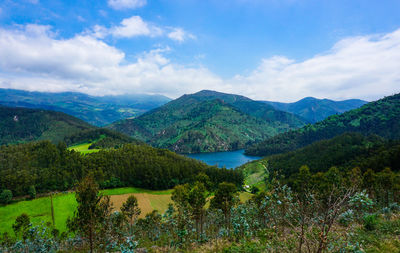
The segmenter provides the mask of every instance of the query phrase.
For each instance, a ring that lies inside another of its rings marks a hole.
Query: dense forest
[[[131,186],[149,189],[170,189],[176,185],[192,182],[198,173],[206,173],[214,184],[224,181],[235,183],[239,188],[242,184],[243,179],[241,174],[234,170],[222,169],[208,166],[196,160],[179,155],[167,150],[158,149],[145,145],[127,144],[118,149],[107,149],[94,153],[84,155],[78,152],[68,150],[65,144],[61,143],[56,145],[46,141],[41,141],[0,147],[0,190],[10,190],[14,196],[27,195],[33,186],[38,193],[54,191],[64,191],[72,189],[82,178],[89,174],[93,175],[102,188],[109,188],[125,186]]]
[[[340,114],[350,110],[358,108],[367,103],[366,101],[356,99],[352,99],[340,101],[335,101],[327,99],[319,99],[311,97],[306,97],[296,102],[290,103],[273,102],[267,101],[263,101],[263,102],[271,105],[277,109],[283,111],[292,113],[297,115],[308,120],[310,123],[314,123],[323,120],[328,117],[335,114]]]
[[[246,154],[253,155],[264,156],[282,153],[300,148],[319,140],[329,139],[345,132],[358,132],[366,135],[375,134],[387,139],[400,139],[400,94],[396,94],[365,105],[358,109],[351,110],[340,115],[334,115],[322,121],[311,125],[307,125],[299,129],[283,133],[251,146],[246,149]]]
[[[235,150],[243,148],[247,145],[288,130],[304,125],[304,120],[292,114],[276,110],[271,106],[241,96],[221,93],[212,91],[201,91],[195,94],[185,95],[161,107],[144,114],[134,119],[130,119],[117,122],[109,126],[110,128],[146,142],[156,147],[167,148],[176,152],[187,153],[220,151]]]
[[[83,130],[93,129],[94,127],[83,121],[67,114],[59,112],[50,111],[35,109],[15,108],[0,106],[0,145],[25,142],[37,140],[50,140],[56,143],[63,140],[64,137],[80,132]]]

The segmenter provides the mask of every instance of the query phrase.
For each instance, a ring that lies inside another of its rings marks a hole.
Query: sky
[[[77,91],[93,95],[128,94],[161,94],[172,98],[206,89],[244,95],[254,99],[287,102],[292,102],[309,96],[339,100],[357,98],[371,101],[400,92],[400,1],[396,0],[184,0],[23,0],[16,1],[0,0],[0,88],[21,89],[35,91]]]

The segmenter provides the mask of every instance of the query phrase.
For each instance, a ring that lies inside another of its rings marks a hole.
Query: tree
[[[124,215],[129,218],[130,232],[131,236],[133,233],[133,224],[136,219],[141,213],[141,211],[139,207],[138,208],[138,203],[136,198],[134,195],[130,195],[132,196],[129,196],[126,202],[122,204],[121,210]]]
[[[30,197],[30,199],[35,199],[36,197],[36,190],[34,185],[31,185],[28,190],[28,193]]]
[[[197,239],[199,238],[199,234],[203,232],[203,224],[202,220],[204,212],[204,206],[206,203],[207,194],[206,189],[203,183],[197,181],[191,189],[188,195],[188,201],[191,209],[192,215],[193,216],[196,223],[196,227]]]
[[[218,185],[218,189],[216,190],[214,198],[211,200],[210,207],[216,209],[221,209],[224,214],[226,229],[227,227],[230,232],[230,217],[231,209],[238,201],[237,187],[233,184],[231,183],[223,182]]]
[[[67,220],[67,225],[70,231],[75,232],[81,233],[84,237],[88,239],[90,248],[90,252],[94,252],[95,243],[98,239],[97,236],[102,226],[105,216],[109,214],[109,199],[105,198],[105,202],[102,203],[102,196],[99,192],[99,188],[98,184],[94,182],[93,176],[88,176],[79,184],[76,190],[76,198],[78,205],[77,209],[74,214],[74,218]],[[108,207],[104,207],[104,203],[108,203]]]
[[[27,238],[27,232],[31,225],[29,216],[25,213],[22,214],[16,218],[15,222],[12,226],[13,229],[15,234],[17,237],[22,236],[22,237],[25,241]]]
[[[11,191],[6,189],[2,191],[0,195],[0,204],[7,204],[11,202],[13,196]]]

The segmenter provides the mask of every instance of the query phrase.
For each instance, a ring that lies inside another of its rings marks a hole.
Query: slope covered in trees
[[[346,133],[331,139],[319,141],[297,150],[282,154],[274,155],[265,158],[268,170],[273,171],[277,171],[286,177],[290,177],[297,172],[301,166],[306,165],[310,168],[310,173],[325,172],[332,167],[337,167],[344,171],[348,171],[356,167],[360,168],[364,173],[367,169],[371,169],[377,172],[389,167],[396,171],[400,170],[400,142],[386,141],[380,137],[373,135],[366,137],[358,133]]]
[[[187,153],[235,150],[242,148],[246,145],[294,128],[304,125],[304,120],[292,114],[276,110],[271,106],[240,96],[205,90],[191,95],[185,95],[161,107],[144,114],[137,118],[120,121],[109,126],[110,128],[129,135],[157,147],[167,148],[177,152]]]
[[[31,92],[22,90],[6,89],[0,89],[0,104],[12,107],[20,107],[51,110],[63,112],[76,117],[96,126],[103,126],[118,120],[133,117],[141,114],[147,111],[167,103],[170,99],[160,95],[147,95],[143,94],[111,96],[91,96],[83,93],[73,92],[50,93],[44,92]]]
[[[290,103],[273,102],[267,101],[262,101],[274,107],[279,110],[292,113],[307,119],[310,123],[314,123],[323,120],[329,116],[336,114],[340,114],[347,111],[358,108],[367,103],[367,102],[362,100],[356,99],[352,99],[340,101],[335,101],[327,99],[319,99],[311,97],[306,97],[296,102]]]
[[[349,111],[339,115],[333,115],[322,121],[311,125],[307,125],[299,129],[283,133],[251,146],[246,149],[246,154],[253,155],[264,156],[291,151],[305,146],[319,140],[332,138],[345,132],[358,132],[366,135],[375,134],[387,139],[400,139],[400,94],[396,94],[365,105],[360,108]]]
[[[78,152],[68,150],[65,144],[60,143],[55,145],[47,141],[41,141],[0,147],[0,192],[4,189],[11,190],[14,196],[29,194],[29,188],[34,187],[37,192],[62,191],[70,189],[86,175],[93,174],[97,182],[103,187],[112,187],[131,186],[149,189],[169,189],[178,184],[192,182],[198,173],[202,172],[208,175],[214,184],[224,181],[234,182],[239,187],[242,183],[242,176],[237,171],[208,166],[201,162],[179,155],[167,150],[153,148],[147,145],[139,145],[127,144],[118,149],[112,149],[102,150],[98,152],[84,155]]]
[[[19,108],[15,108],[0,106],[0,145],[32,141],[37,140],[50,140],[56,143],[60,141],[63,141],[64,137],[86,130],[94,129],[95,127],[81,120],[67,114],[59,112],[50,111],[35,109]]]

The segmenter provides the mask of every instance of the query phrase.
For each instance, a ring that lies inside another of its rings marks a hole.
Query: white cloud
[[[122,20],[121,24],[122,25],[111,28],[110,31],[111,34],[116,37],[124,37],[128,38],[138,36],[148,36],[152,37],[159,36],[163,33],[161,28],[143,21],[141,17],[137,16],[132,16],[132,17]]]
[[[139,36],[158,37],[165,35],[169,38],[178,42],[182,42],[188,39],[194,39],[195,36],[185,31],[181,28],[167,27],[161,27],[151,23],[145,21],[139,16],[134,16],[122,20],[119,25],[108,28],[99,25],[95,25],[91,30],[86,31],[86,33],[97,38],[104,38],[108,36],[112,36],[116,38],[131,38]]]
[[[327,97],[336,99],[361,98],[371,100],[400,91],[400,29],[385,35],[363,36],[344,39],[335,44],[331,50],[325,54],[317,55],[307,60],[299,62],[283,57],[274,57],[263,60],[261,65],[257,69],[247,76],[237,76],[229,81],[241,91],[254,98],[282,101],[293,101],[306,96]]]
[[[12,30],[0,28],[0,87],[46,91],[57,91],[74,90],[92,94],[151,93],[158,93],[173,97],[203,89],[209,89],[245,95],[255,99],[282,101],[293,101],[306,96],[325,97],[335,99],[358,98],[372,100],[400,91],[400,29],[385,35],[363,36],[344,39],[335,44],[330,51],[299,62],[283,56],[277,56],[262,60],[258,68],[247,75],[237,75],[225,81],[203,66],[192,67],[176,64],[167,58],[168,48],[154,50],[141,54],[134,62],[128,62],[123,52],[90,35],[79,35],[66,39],[59,39],[49,26],[28,25]],[[97,28],[97,34],[107,33],[110,29]]]
[[[108,0],[108,5],[112,8],[118,10],[129,9],[133,9],[141,7],[145,5],[147,1],[145,0]]]
[[[176,96],[181,92],[193,92],[193,87],[202,87],[210,88],[223,86],[222,80],[205,68],[192,68],[172,63],[163,55],[168,49],[159,49],[146,52],[139,56],[135,62],[129,64],[125,63],[125,54],[119,50],[91,36],[79,35],[69,39],[57,39],[48,26],[30,25],[17,30],[10,30],[0,29],[0,87],[45,91],[47,90],[56,91],[71,90],[100,95],[105,94],[118,94],[130,92],[143,93],[160,93],[170,96]]]
[[[195,39],[195,36],[191,34],[186,32],[181,28],[172,28],[171,27],[172,31],[168,33],[168,37],[173,40],[180,42],[182,42],[188,39],[188,38],[193,39]]]

